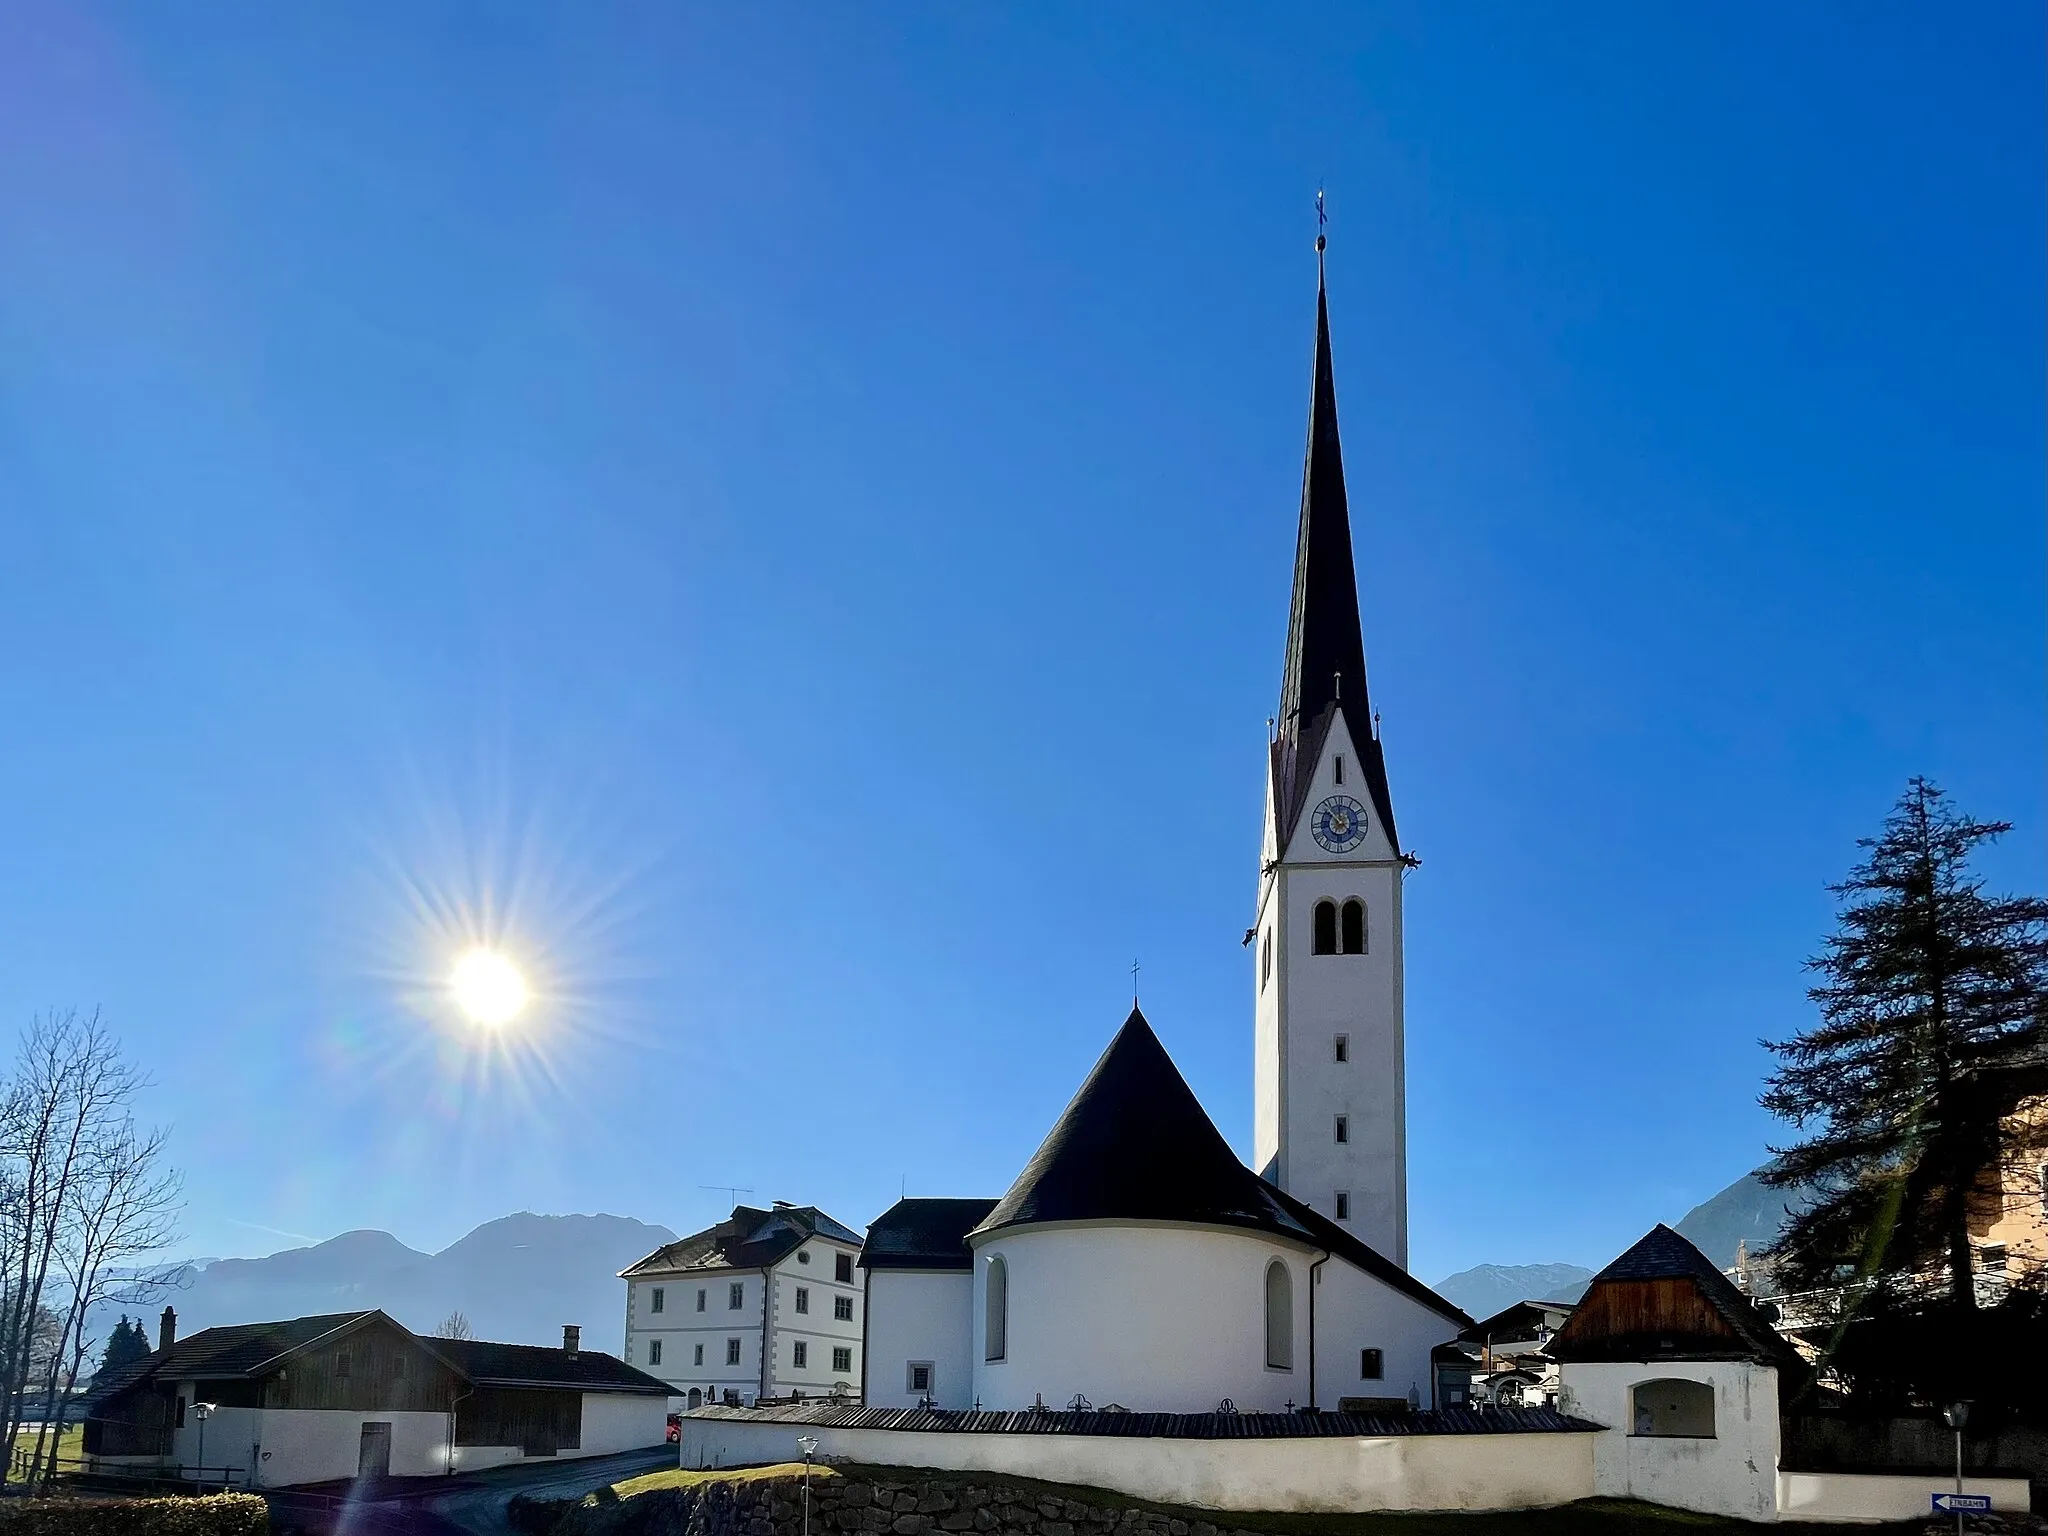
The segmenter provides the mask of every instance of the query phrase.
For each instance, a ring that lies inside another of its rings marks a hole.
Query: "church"
[[[1368,690],[1319,240],[1319,280],[1308,433],[1280,698],[1270,737],[1255,919],[1245,938],[1253,969],[1255,1168],[1242,1163],[1215,1126],[1135,1006],[1030,1161],[1000,1200],[903,1200],[872,1223],[861,1260],[867,1282],[861,1396],[871,1407],[1108,1408],[1180,1413],[1435,1407],[1433,1352],[1472,1320],[1407,1273],[1402,886],[1415,861],[1398,840],[1387,769]]]

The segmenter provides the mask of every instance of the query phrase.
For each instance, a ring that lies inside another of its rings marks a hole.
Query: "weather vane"
[[[1325,203],[1325,189],[1319,185],[1315,199],[1318,230],[1315,246],[1320,261],[1326,246],[1326,235],[1327,215]]]

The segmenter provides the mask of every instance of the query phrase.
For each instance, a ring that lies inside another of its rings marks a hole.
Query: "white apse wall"
[[[977,1242],[970,1313],[973,1395],[987,1409],[1023,1409],[1041,1398],[1050,1407],[1065,1407],[1078,1392],[1099,1408],[1113,1402],[1136,1411],[1208,1412],[1227,1397],[1240,1411],[1279,1411],[1311,1401],[1309,1292],[1312,1268],[1322,1251],[1249,1230],[1156,1223],[1061,1223],[1000,1231]],[[1457,1323],[1334,1256],[1321,1265],[1316,1305],[1314,1397],[1328,1409],[1344,1396],[1417,1396],[1422,1407],[1431,1406],[1430,1350],[1456,1334]],[[1292,1281],[1292,1368],[1266,1364],[1265,1274],[1275,1258],[1286,1265]],[[986,1360],[986,1285],[989,1262],[1002,1257],[1008,1273],[1008,1340],[1005,1360]],[[1381,1349],[1385,1374],[1379,1382],[1360,1379],[1360,1350]]]

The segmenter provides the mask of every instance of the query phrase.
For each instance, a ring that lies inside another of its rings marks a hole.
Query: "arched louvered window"
[[[1317,902],[1313,910],[1312,925],[1312,948],[1314,955],[1338,954],[1337,939],[1338,914],[1336,904],[1328,899]]]
[[[1264,1286],[1266,1363],[1269,1368],[1291,1370],[1293,1365],[1292,1296],[1291,1275],[1285,1263],[1275,1258],[1267,1267]]]
[[[1346,954],[1362,954],[1366,952],[1365,908],[1362,901],[1352,897],[1344,902],[1341,911],[1341,931],[1340,952]]]
[[[999,1256],[990,1258],[985,1281],[985,1360],[1000,1361],[1006,1359],[1007,1331],[1007,1270],[1005,1260]]]

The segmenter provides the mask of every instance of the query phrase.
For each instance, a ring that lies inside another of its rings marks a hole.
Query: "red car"
[[[680,1443],[680,1413],[669,1413],[666,1417],[666,1442],[671,1443]]]

